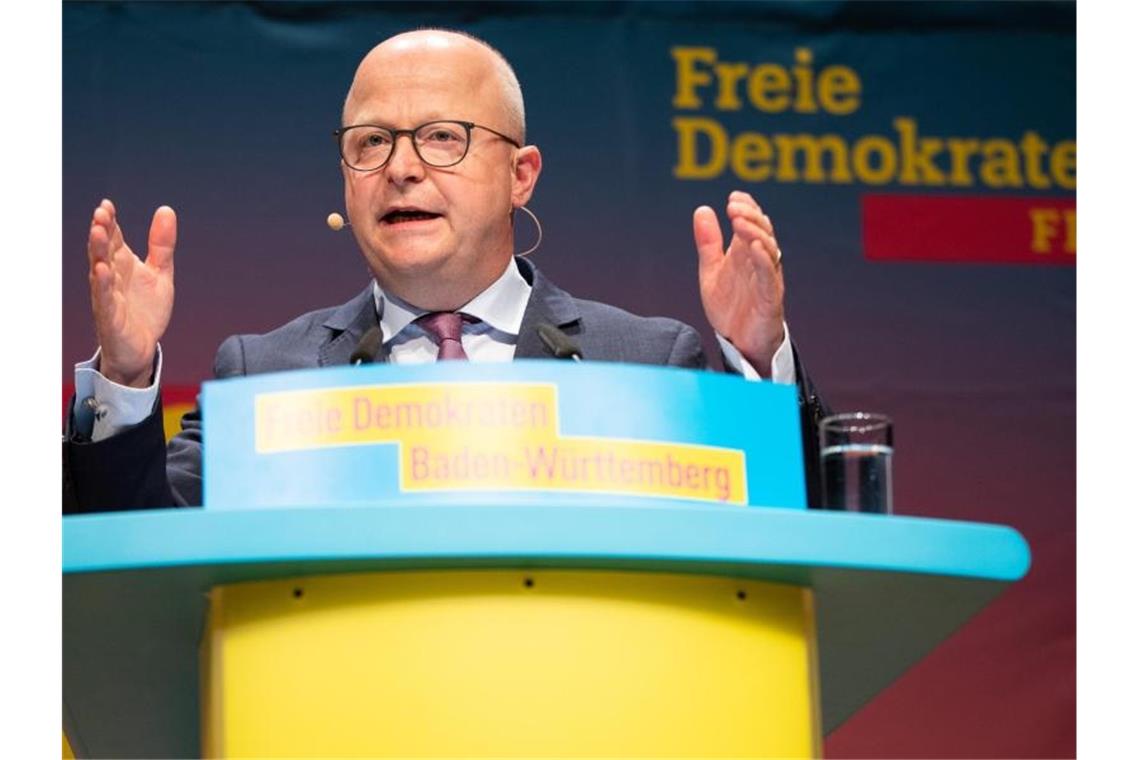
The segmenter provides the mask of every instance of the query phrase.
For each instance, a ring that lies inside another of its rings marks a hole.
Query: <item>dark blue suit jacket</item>
[[[182,431],[166,446],[163,432],[161,407],[159,403],[151,415],[140,424],[99,443],[84,442],[69,432],[64,441],[64,512],[80,512],[201,505],[201,417],[198,409],[182,417]],[[691,327],[673,319],[639,317],[612,306],[574,298],[545,278],[529,261],[516,259],[521,273],[533,286],[516,343],[515,358],[552,358],[552,352],[541,342],[536,329],[543,322],[558,326],[578,344],[584,359],[697,368],[707,367],[698,332]],[[219,378],[286,370],[346,364],[365,332],[378,322],[371,286],[343,306],[310,312],[267,334],[232,336],[220,345],[213,372]],[[819,504],[817,424],[827,409],[814,390],[797,356],[796,360],[809,504]]]

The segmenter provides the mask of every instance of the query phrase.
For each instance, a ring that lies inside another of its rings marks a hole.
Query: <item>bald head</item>
[[[535,145],[524,145],[523,106],[518,82],[506,61],[489,46],[464,34],[438,30],[422,30],[393,36],[370,51],[360,63],[344,106],[343,126],[373,125],[390,130],[392,139],[385,163],[363,171],[342,160],[346,207],[354,236],[379,285],[388,293],[429,311],[456,310],[504,274],[513,257],[513,211],[529,201],[541,170],[541,153]],[[466,150],[459,161],[442,166],[423,160],[422,144],[435,150],[442,144]],[[409,131],[426,124],[445,121],[468,123],[465,143],[459,147],[456,135],[441,127],[414,138]],[[364,147],[383,134],[366,130]]]
[[[484,41],[466,33],[439,29],[424,29],[399,34],[385,40],[373,48],[360,62],[345,101],[341,124],[349,124],[361,102],[371,96],[377,74],[404,71],[409,78],[425,67],[446,66],[455,77],[463,79],[473,95],[477,93],[489,98],[503,120],[492,126],[514,137],[521,144],[525,143],[525,110],[521,88],[513,69],[502,54]]]

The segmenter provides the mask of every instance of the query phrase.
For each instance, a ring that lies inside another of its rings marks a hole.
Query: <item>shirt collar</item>
[[[487,288],[457,310],[480,320],[494,330],[514,336],[518,335],[532,288],[523,277],[512,259],[498,279]],[[384,344],[396,336],[417,318],[428,312],[383,291],[374,279],[373,294]]]

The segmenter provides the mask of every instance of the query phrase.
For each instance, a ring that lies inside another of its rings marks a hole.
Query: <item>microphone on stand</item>
[[[351,355],[349,360],[351,365],[356,366],[373,363],[380,347],[382,339],[381,328],[377,325],[368,329],[362,337]]]
[[[553,354],[557,359],[571,359],[575,361],[581,361],[582,355],[580,348],[562,331],[549,323],[540,323],[536,328],[539,336],[543,343]]]

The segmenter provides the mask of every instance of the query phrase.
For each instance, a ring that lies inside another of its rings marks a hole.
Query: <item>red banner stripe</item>
[[[1074,198],[1027,198],[907,195],[903,194],[864,194],[861,199],[864,257],[873,261],[930,261],[935,262],[1076,265],[1076,202]]]

